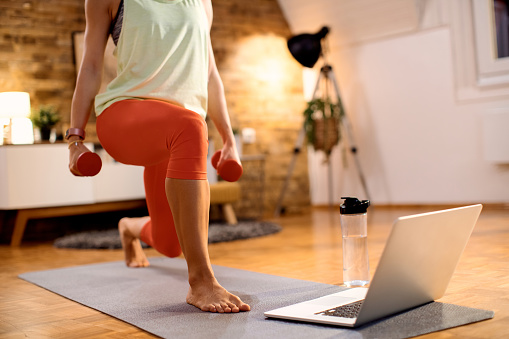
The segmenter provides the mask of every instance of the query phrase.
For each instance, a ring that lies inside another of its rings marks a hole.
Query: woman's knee
[[[203,180],[206,179],[208,142],[208,135],[206,123],[198,114],[192,112],[179,118],[179,132],[174,137],[169,144],[171,153],[168,165],[167,178]]]

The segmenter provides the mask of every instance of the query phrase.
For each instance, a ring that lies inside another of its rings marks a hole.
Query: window
[[[484,87],[505,85],[509,84],[509,58],[504,56],[509,48],[508,43],[508,11],[508,0],[473,0],[474,24],[476,46],[477,62],[477,82],[478,86]]]
[[[498,58],[502,58],[509,57],[509,0],[493,0],[494,24],[494,31],[496,39],[497,55]]]

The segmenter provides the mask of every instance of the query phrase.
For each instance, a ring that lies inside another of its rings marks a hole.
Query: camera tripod
[[[280,217],[283,200],[287,190],[289,182],[295,166],[297,158],[301,151],[304,141],[306,133],[305,122],[298,135],[293,152],[292,160],[291,160],[286,178],[279,197],[274,214],[274,217]],[[371,200],[364,176],[362,171],[357,152],[358,150],[351,131],[351,126],[346,113],[344,113],[340,121],[340,128],[342,126],[348,141],[350,153],[352,154],[360,181],[367,199]],[[313,94],[313,99],[315,99],[320,86],[321,81],[325,80],[325,90],[326,92],[330,82],[332,83],[338,99],[341,110],[344,112],[341,101],[339,88],[333,71],[332,66],[325,64],[320,70],[320,71]],[[333,202],[332,191],[332,171],[330,161],[328,161],[329,204],[332,206]]]

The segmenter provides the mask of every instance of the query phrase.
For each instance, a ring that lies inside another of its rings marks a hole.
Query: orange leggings
[[[205,121],[199,114],[181,107],[166,102],[154,100],[133,100],[129,99],[114,103],[97,118],[97,134],[104,149],[116,160],[124,164],[144,166],[144,179],[146,198],[150,219],[143,227],[141,233],[141,240],[151,246],[164,255],[171,257],[179,256],[182,252],[177,237],[172,213],[169,206],[165,190],[165,178],[200,180],[207,180],[206,166],[208,146],[208,134]]]

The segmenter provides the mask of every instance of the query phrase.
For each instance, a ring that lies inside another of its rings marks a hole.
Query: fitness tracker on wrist
[[[67,140],[72,136],[79,136],[82,140],[85,139],[85,132],[83,129],[77,128],[70,128],[66,131],[65,136],[65,140]]]

